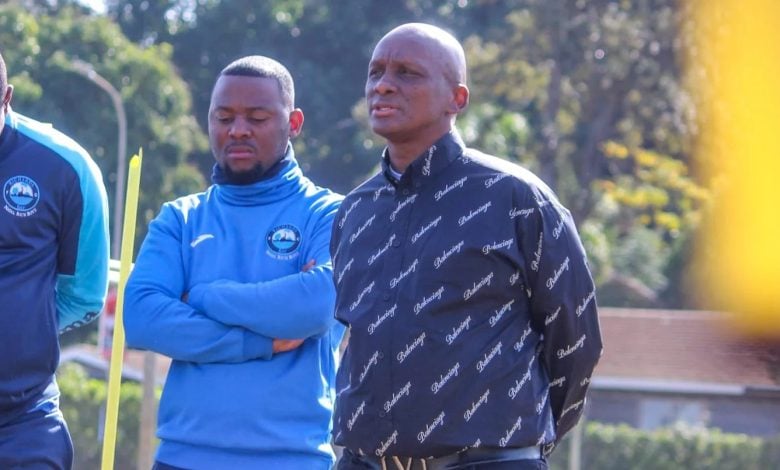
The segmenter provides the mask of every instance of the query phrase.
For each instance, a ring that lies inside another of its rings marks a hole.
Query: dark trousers
[[[27,413],[0,427],[0,469],[7,470],[71,470],[73,462],[73,445],[66,424],[59,410],[52,413],[37,412]]]
[[[460,462],[442,467],[448,470],[547,470],[548,466],[544,459],[498,460],[485,457],[475,461]],[[360,456],[345,448],[343,454],[337,465],[337,470],[384,470],[379,460],[375,458]],[[408,470],[421,470],[425,468],[429,470],[440,470],[428,463],[424,468],[420,459],[413,459]],[[400,470],[391,458],[385,458],[385,466],[386,470]],[[403,469],[406,469],[407,461],[403,460],[401,464]]]

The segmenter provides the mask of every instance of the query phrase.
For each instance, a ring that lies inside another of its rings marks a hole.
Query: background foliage
[[[724,433],[716,429],[664,428],[653,431],[645,431],[623,426],[614,426],[588,422],[584,428],[581,468],[607,470],[674,470],[678,469],[697,470],[761,470],[775,468],[780,459],[780,437],[765,439],[738,434]],[[564,470],[569,468],[569,442],[572,436],[567,436],[554,453],[550,461],[550,470]]]
[[[373,45],[389,28],[407,21],[433,22],[453,31],[464,43],[470,65],[471,106],[457,123],[468,144],[531,168],[552,187],[575,216],[596,275],[602,304],[620,306],[690,307],[685,276],[691,244],[710,195],[712,185],[697,178],[691,150],[696,136],[696,104],[682,83],[682,59],[692,51],[691,31],[719,26],[694,24],[683,3],[676,0],[366,0],[279,0],[264,2],[245,0],[106,0],[106,12],[96,13],[73,0],[10,0],[0,7],[0,43],[17,90],[13,106],[20,112],[51,122],[78,140],[96,157],[111,193],[116,175],[116,121],[107,95],[66,67],[74,57],[88,62],[120,90],[128,110],[130,153],[143,144],[147,157],[144,164],[138,242],[162,201],[206,187],[213,162],[205,138],[206,112],[215,75],[230,61],[246,54],[266,54],[287,64],[297,84],[297,103],[306,113],[304,132],[294,143],[305,172],[318,183],[346,193],[375,169],[382,142],[369,132],[362,98],[366,68]]]
[[[74,469],[97,469],[101,468],[102,444],[102,429],[105,418],[105,406],[107,394],[107,382],[101,379],[89,378],[81,366],[71,363],[60,367],[57,372],[57,378],[61,393],[60,405],[71,433],[74,446]],[[125,382],[121,384],[119,408],[123,411],[119,414],[115,460],[115,469],[120,470],[136,470],[139,424],[138,416],[140,412],[142,391],[140,384],[133,382]]]

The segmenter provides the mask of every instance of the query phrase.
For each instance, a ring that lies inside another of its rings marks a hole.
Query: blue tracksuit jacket
[[[328,248],[331,226],[342,197],[314,185],[303,175],[289,148],[283,167],[275,176],[246,186],[215,184],[203,193],[187,196],[164,205],[158,217],[151,223],[126,289],[125,318],[128,345],[156,351],[173,358],[160,405],[158,435],[162,442],[156,458],[166,464],[191,469],[236,468],[329,469],[333,457],[329,441],[338,345],[344,330],[333,318],[334,292]],[[272,339],[307,338],[303,345],[289,352],[272,355]],[[305,273],[301,268],[313,258],[317,266]]]
[[[54,374],[59,360],[58,332],[81,325],[97,317],[105,300],[108,278],[108,236],[106,195],[99,168],[77,143],[51,127],[11,111],[7,116],[0,138],[0,187],[2,191],[0,214],[0,426],[33,409],[55,409],[58,395]]]

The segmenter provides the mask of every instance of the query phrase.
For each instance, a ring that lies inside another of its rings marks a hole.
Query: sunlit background
[[[113,215],[122,196],[119,162],[126,159],[118,139],[120,122],[111,94],[116,92],[126,112],[127,154],[144,147],[136,248],[163,201],[207,187],[213,160],[207,146],[205,119],[211,87],[218,71],[231,60],[246,54],[268,54],[288,65],[296,82],[296,98],[307,119],[294,148],[305,171],[317,183],[346,193],[375,169],[383,142],[370,133],[362,97],[366,68],[374,43],[393,26],[408,21],[429,21],[447,28],[463,41],[470,66],[471,104],[457,124],[467,144],[530,168],[551,186],[575,217],[597,282],[605,352],[593,378],[584,420],[552,455],[552,469],[763,469],[780,467],[780,189],[780,32],[780,4],[772,0],[409,0],[104,0],[7,0],[0,3],[0,44],[14,88],[14,110],[53,124],[85,146],[102,169]],[[76,469],[98,469],[112,305],[99,322],[62,337],[62,366],[59,371],[62,403],[76,446]],[[149,468],[154,447],[153,428],[154,393],[143,395],[140,383],[161,386],[169,361],[159,356],[151,372],[140,351],[127,352],[117,442],[117,468]],[[98,76],[114,89],[98,86]]]

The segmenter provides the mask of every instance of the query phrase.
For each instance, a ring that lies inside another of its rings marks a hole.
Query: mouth
[[[233,159],[246,159],[254,157],[255,151],[253,147],[245,145],[234,145],[236,144],[227,146],[225,153],[228,158]]]
[[[393,115],[398,112],[398,108],[391,105],[379,103],[380,104],[375,104],[371,106],[371,116],[376,118],[387,117]]]

